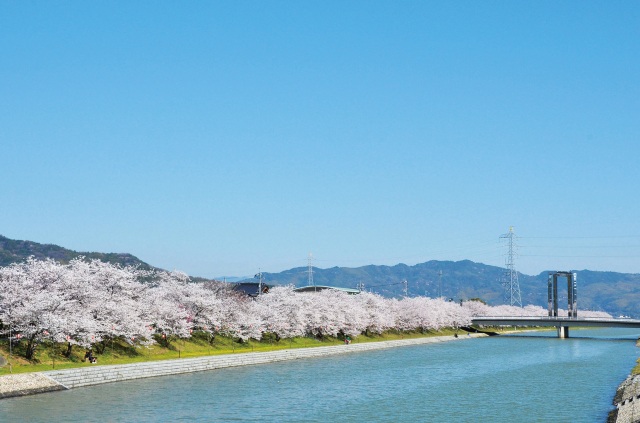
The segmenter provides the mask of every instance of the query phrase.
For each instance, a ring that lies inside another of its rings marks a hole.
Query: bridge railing
[[[474,316],[471,320],[525,320],[529,321],[533,320],[548,321],[575,321],[608,322],[622,322],[626,321],[631,322],[639,321],[638,320],[627,318],[610,318],[588,317],[579,317],[557,316]]]

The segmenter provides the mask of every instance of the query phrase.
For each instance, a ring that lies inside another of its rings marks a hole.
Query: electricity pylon
[[[500,236],[501,239],[508,239],[508,251],[506,259],[506,268],[502,283],[504,288],[505,300],[506,303],[512,306],[518,306],[522,307],[522,303],[517,271],[515,270],[514,255],[515,244],[514,243],[515,234],[512,227],[509,228],[509,233]]]

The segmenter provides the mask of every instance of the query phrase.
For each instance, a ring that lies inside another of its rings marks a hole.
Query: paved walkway
[[[25,374],[17,374],[7,375],[0,377],[0,399],[11,397],[61,390],[66,389],[51,378],[40,373],[27,373]]]

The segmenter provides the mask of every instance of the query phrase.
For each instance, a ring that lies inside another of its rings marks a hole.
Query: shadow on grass
[[[314,336],[298,337],[290,339],[281,339],[267,334],[262,341],[253,340],[241,341],[236,338],[218,335],[212,339],[208,333],[194,333],[190,339],[173,338],[166,346],[159,343],[150,346],[138,345],[134,346],[122,339],[109,340],[93,348],[93,352],[99,363],[109,365],[215,355],[254,352],[263,352],[276,350],[338,345],[344,344],[344,340],[337,337],[323,336],[321,340]],[[19,343],[13,345],[12,354],[13,373],[31,372],[63,368],[80,367],[91,364],[83,360],[87,349],[74,344],[71,355],[67,357],[63,354],[68,344],[41,344],[36,352],[36,361],[24,360],[25,346]],[[383,334],[370,333],[351,338],[353,343],[375,342],[434,336],[454,335],[455,329],[438,331],[415,331],[411,332],[389,331]],[[0,353],[8,358],[8,343],[6,339],[0,339]],[[0,367],[0,375],[9,374],[8,366]]]

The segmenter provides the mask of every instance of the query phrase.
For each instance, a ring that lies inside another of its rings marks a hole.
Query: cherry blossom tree
[[[303,303],[300,298],[301,294],[294,293],[294,286],[286,286],[282,287],[275,287],[270,290],[268,294],[258,296],[256,300],[257,310],[260,314],[261,319],[264,324],[265,331],[276,335],[276,339],[304,336],[305,332],[304,314],[302,310]]]
[[[149,287],[143,282],[153,275],[153,271],[143,270],[136,267],[125,267],[96,260],[89,260],[79,257],[69,263],[67,280],[64,286],[64,296],[74,300],[78,308],[73,316],[73,324],[68,327],[67,331],[70,335],[69,346],[74,343],[87,348],[96,347],[98,351],[103,351],[108,340],[121,339],[131,344],[149,337],[145,316],[149,312],[143,300]]]
[[[70,305],[60,294],[64,278],[64,268],[51,259],[40,261],[30,258],[25,263],[13,264],[2,269],[0,278],[3,287],[2,302],[0,309],[0,319],[11,322],[14,331],[26,340],[26,359],[32,359],[38,345],[47,340],[62,341],[62,334],[66,325],[66,319],[70,310]]]
[[[190,321],[192,329],[207,333],[212,341],[222,325],[223,319],[223,298],[216,292],[220,292],[211,284],[193,283],[189,283],[185,287],[182,303],[186,308],[188,312],[188,320]]]
[[[151,289],[147,290],[144,300],[148,307],[148,312],[145,316],[148,320],[150,324],[161,337],[163,346],[168,346],[172,338],[186,338],[190,336],[192,327],[189,311],[187,307],[188,296],[189,290],[187,286],[188,282],[188,276],[181,272],[157,272],[155,276]]]
[[[395,309],[392,302],[376,294],[364,292],[353,297],[358,307],[362,308],[364,314],[365,322],[364,332],[366,335],[375,334],[380,334],[388,330],[393,328],[396,320]]]

